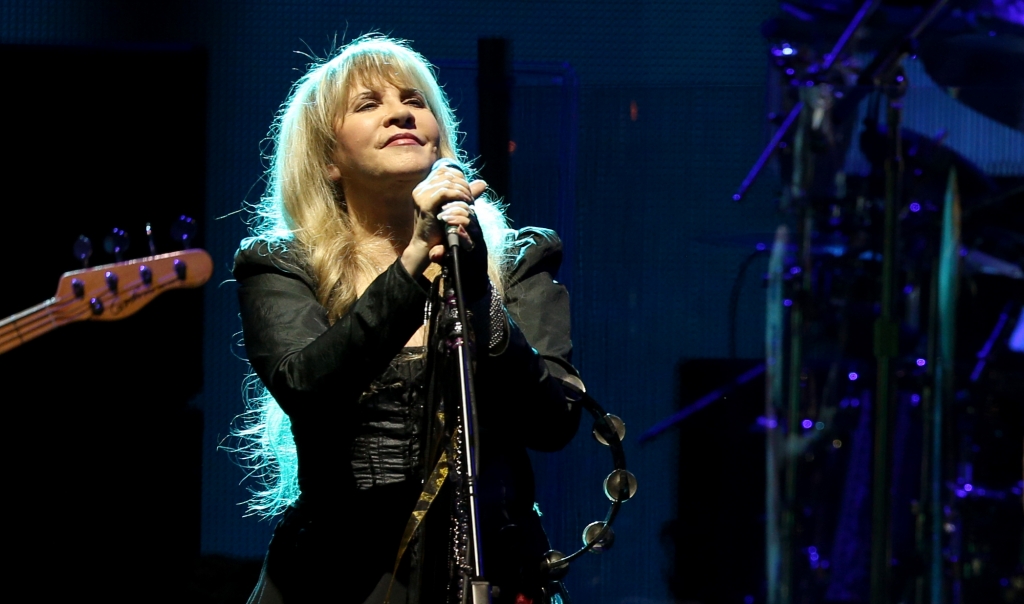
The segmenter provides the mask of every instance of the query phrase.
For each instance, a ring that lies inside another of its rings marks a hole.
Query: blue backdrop
[[[570,228],[572,252],[562,271],[571,288],[576,362],[596,399],[626,420],[628,463],[639,479],[639,495],[625,506],[617,524],[618,542],[610,552],[575,564],[567,582],[578,602],[670,602],[666,577],[671,562],[659,536],[664,524],[674,518],[676,497],[717,497],[697,484],[680,483],[674,434],[639,447],[636,435],[676,410],[676,366],[685,359],[727,355],[727,308],[732,279],[747,250],[706,244],[706,238],[772,229],[777,178],[766,173],[743,206],[729,200],[765,141],[766,59],[758,25],[776,9],[771,0],[669,1],[412,1],[220,0],[143,3],[109,0],[2,0],[0,39],[3,43],[80,45],[183,44],[206,48],[209,56],[206,215],[200,223],[217,270],[205,291],[205,384],[195,403],[205,415],[202,532],[203,552],[255,558],[263,555],[273,525],[243,516],[243,474],[217,447],[242,405],[240,383],[247,366],[236,356],[240,325],[229,271],[232,255],[246,228],[236,210],[261,193],[261,147],[273,115],[312,52],[319,55],[359,33],[378,31],[411,40],[415,48],[441,66],[472,146],[476,128],[472,73],[479,36],[511,38],[521,86],[514,97],[512,214],[520,220]],[[541,483],[540,504],[554,546],[566,551],[576,548],[584,525],[604,515],[607,505],[599,485],[610,468],[606,453],[590,441],[587,425],[564,453],[534,457]],[[749,271],[739,306],[739,355],[751,358],[762,354],[763,296],[759,268]],[[162,130],[159,114],[141,126],[140,152],[151,152],[160,138],[175,135]],[[575,81],[526,77],[530,70],[561,74]],[[173,176],[174,158],[153,158]],[[153,514],[173,513],[164,502],[153,502]]]

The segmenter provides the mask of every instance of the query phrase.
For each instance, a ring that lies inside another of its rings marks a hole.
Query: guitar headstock
[[[60,313],[61,317],[68,322],[80,320],[113,321],[132,315],[161,293],[178,288],[193,288],[203,285],[211,277],[213,269],[212,259],[206,251],[201,249],[189,249],[181,251],[152,256],[64,273],[60,278],[54,302],[65,307]]]

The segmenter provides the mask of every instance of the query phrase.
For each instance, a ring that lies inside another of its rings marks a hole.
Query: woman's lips
[[[409,135],[399,135],[394,137],[393,137],[386,142],[385,147],[391,146],[410,145],[419,145],[421,144],[419,140],[413,136]]]

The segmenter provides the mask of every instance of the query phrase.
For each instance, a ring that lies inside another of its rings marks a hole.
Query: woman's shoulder
[[[264,273],[282,273],[300,279],[312,288],[314,285],[301,253],[293,249],[290,241],[269,241],[265,239],[250,237],[242,241],[234,256],[234,262],[232,272],[236,280],[242,280],[248,277]]]
[[[510,282],[515,283],[523,280],[536,273],[545,272],[555,277],[562,261],[563,253],[563,247],[562,242],[555,231],[538,227],[525,227],[514,232],[509,250],[509,254],[512,259],[510,272]]]

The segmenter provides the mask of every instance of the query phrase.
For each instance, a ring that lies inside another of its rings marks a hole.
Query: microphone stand
[[[462,462],[462,479],[465,489],[468,518],[466,563],[470,572],[464,571],[460,580],[461,604],[491,604],[491,585],[484,579],[481,542],[481,532],[477,491],[479,437],[472,363],[472,352],[469,347],[469,333],[471,329],[465,303],[460,265],[460,244],[457,227],[449,227],[446,236],[448,267],[445,277],[445,312],[455,311],[455,320],[451,322],[451,328],[448,338],[449,352],[454,353],[457,362],[458,396],[459,415],[455,430],[462,428],[462,437],[456,440]]]

